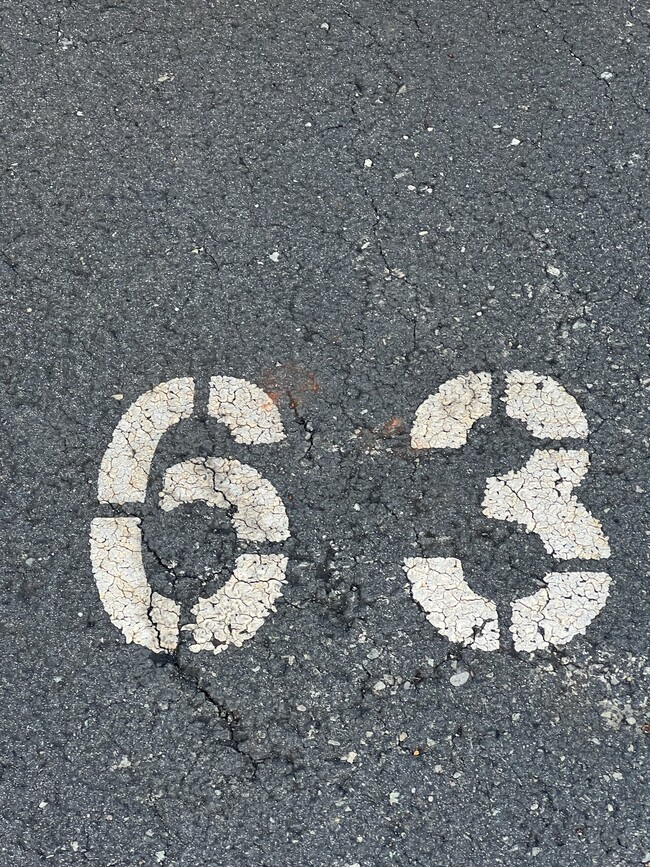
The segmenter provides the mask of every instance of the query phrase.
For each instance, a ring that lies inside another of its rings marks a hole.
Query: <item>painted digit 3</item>
[[[536,449],[523,468],[487,480],[482,513],[494,519],[519,523],[540,537],[547,552],[557,560],[600,560],[610,557],[610,546],[600,523],[572,493],[588,472],[589,454],[583,449]],[[532,595],[513,601],[510,630],[516,650],[526,652],[563,645],[584,632],[606,603],[611,581],[607,572],[581,571],[553,571],[544,576],[544,586]],[[461,561],[455,558],[429,557],[406,558],[404,565],[414,599],[422,606],[430,623],[447,639],[488,652],[499,648],[498,611],[494,601],[475,593],[464,579]],[[477,420],[492,414],[492,376],[488,373],[470,373],[446,381],[417,408],[410,441],[414,449],[459,449],[467,442],[469,432]],[[588,435],[588,420],[574,397],[550,377],[514,370],[506,374],[505,407],[508,416],[523,423],[534,437],[542,439],[585,439]]]
[[[123,632],[127,643],[134,642],[156,652],[173,652],[178,646],[180,629],[192,633],[191,651],[209,650],[216,654],[231,646],[238,647],[255,635],[281,596],[286,579],[287,557],[281,554],[245,553],[237,557],[233,572],[223,587],[208,598],[199,598],[191,610],[196,622],[180,626],[180,606],[176,601],[154,591],[147,578],[143,561],[141,522],[139,517],[97,517],[91,522],[90,541],[92,567],[102,603],[113,624]],[[167,512],[185,503],[202,501],[215,508],[233,509],[233,525],[239,542],[282,542],[290,536],[286,510],[274,486],[250,466],[233,459],[211,457],[186,460],[165,470],[159,506]],[[98,502],[121,507],[144,502],[154,453],[164,433],[182,420],[190,418],[194,409],[195,386],[192,378],[178,378],[161,383],[135,400],[120,419],[101,463],[98,482]],[[225,425],[237,442],[253,445],[277,443],[286,437],[278,409],[264,391],[247,381],[225,376],[211,378],[207,413]]]

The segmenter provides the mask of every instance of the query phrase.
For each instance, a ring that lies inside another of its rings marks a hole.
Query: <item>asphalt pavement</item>
[[[610,867],[650,864],[649,450],[648,9],[643,4],[596,0],[268,2],[32,2],[2,3],[0,35],[2,180],[0,184],[0,647],[0,865],[134,865],[256,867]],[[280,594],[239,643],[193,647],[192,607],[228,581],[244,548],[232,514],[198,499],[160,509],[170,466],[214,456],[251,466],[272,486],[285,508],[289,534],[250,542],[250,550],[286,567]],[[612,556],[557,561],[539,533],[485,513],[485,481],[523,468],[535,450],[585,449],[591,464],[575,494],[608,543]],[[142,394],[180,377],[195,390],[190,410],[160,432],[141,502],[98,501],[99,468],[121,417]],[[605,576],[607,600],[571,640],[543,640],[534,652],[518,649],[512,603],[545,592],[548,573],[571,569]],[[148,641],[132,640],[100,592],[101,570],[90,556],[91,521],[126,517],[141,531]],[[431,620],[403,564],[407,558],[459,560],[467,586],[498,613],[493,650],[481,648],[471,623],[466,641]],[[417,409],[446,382],[471,373],[491,375],[491,412],[475,420],[462,447],[416,448],[411,435]],[[502,400],[512,371],[532,372],[573,397],[589,428],[581,439],[537,436]],[[212,377],[231,377],[259,387],[281,436],[253,443],[210,409]],[[167,648],[152,615],[152,599],[166,598],[180,619]]]

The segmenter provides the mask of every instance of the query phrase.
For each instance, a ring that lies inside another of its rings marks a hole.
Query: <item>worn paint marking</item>
[[[277,407],[269,395],[259,387],[245,380],[227,376],[213,376],[210,381],[210,388],[207,413],[227,426],[236,441],[247,444],[267,444],[281,442],[286,436],[283,424]]]
[[[411,432],[411,444],[414,449],[445,448],[458,448],[467,443],[468,432],[477,420],[491,414],[491,374],[483,372],[476,374],[471,372],[451,379],[442,384],[436,394],[430,395],[416,410],[415,419]]]
[[[117,517],[113,518],[97,518],[92,521],[90,537],[92,565],[101,601],[112,622],[124,635],[127,643],[135,642],[155,652],[173,651],[177,644],[180,607],[176,602],[153,591],[148,583],[143,563],[140,519],[133,517]]]
[[[487,480],[482,512],[488,517],[520,523],[541,538],[547,552],[558,560],[598,560],[610,557],[609,543],[600,523],[572,493],[588,472],[589,456],[585,450],[536,450],[523,468]],[[512,632],[516,650],[535,650],[565,643],[584,631],[605,604],[611,579],[605,572],[582,572],[550,573],[545,577],[546,586],[535,594],[512,602]],[[495,608],[494,629],[488,619],[487,638],[481,645],[474,635],[471,616],[459,617],[458,612],[476,610],[480,623],[492,601],[476,595],[463,580],[461,562],[450,558],[412,558],[404,561],[414,596],[439,632],[453,640],[484,649],[495,649],[499,642]],[[491,375],[470,373],[448,380],[417,409],[411,434],[413,448],[458,448],[467,442],[467,435],[477,419],[490,414]],[[508,417],[522,421],[535,438],[585,438],[589,431],[587,417],[574,397],[553,378],[528,371],[513,370],[506,374],[505,406]]]
[[[603,608],[608,597],[611,579],[606,572],[554,572],[545,575],[546,586],[530,596],[519,599],[512,603],[512,623],[510,627],[516,651],[528,652],[566,644],[579,634],[584,634],[587,627]]]
[[[143,564],[140,519],[135,517],[95,518],[91,523],[90,541],[92,566],[102,603],[114,625],[123,632],[127,642],[135,642],[156,652],[175,650],[178,644],[180,607],[175,601],[151,590]],[[159,502],[165,511],[199,500],[220,508],[233,509],[233,523],[239,540],[246,542],[280,542],[290,537],[286,509],[274,486],[253,468],[236,460],[213,457],[186,460],[167,469]],[[152,461],[161,436],[173,425],[192,414],[194,406],[194,380],[181,378],[162,383],[139,397],[121,417],[101,463],[98,485],[99,502],[120,505],[144,501]],[[209,649],[217,654],[230,645],[239,646],[255,634],[282,593],[288,559],[281,554],[240,554],[234,571],[227,583],[208,599],[199,599],[191,611],[197,622],[181,627],[193,633],[193,651]],[[278,409],[267,394],[246,380],[216,376],[210,382],[209,413],[225,424],[237,441],[249,444],[276,443],[286,437]]]
[[[238,461],[215,457],[189,459],[166,470],[160,497],[160,505],[163,510],[169,511],[184,503],[203,501],[212,506],[224,509],[234,507],[233,524],[239,539],[246,541],[265,541],[278,542],[289,538],[289,525],[285,507],[274,486],[253,468]]]
[[[101,503],[109,503],[118,505],[135,502],[144,502],[151,464],[158,444],[163,434],[182,419],[190,418],[194,403],[194,381],[190,378],[177,378],[160,384],[140,396],[124,413],[115,429],[112,440],[103,457],[100,468],[98,482],[98,498]]]
[[[585,438],[588,434],[588,422],[585,414],[574,397],[568,393],[566,389],[549,376],[538,375],[529,371],[512,370],[507,374],[505,395],[502,399],[506,405],[506,412],[510,418],[523,421],[534,437],[555,439],[570,438]]]
[[[427,619],[439,633],[453,641],[485,651],[497,650],[499,646],[498,614],[495,603],[475,593],[464,580],[461,561],[455,558],[416,558],[406,558],[403,567],[410,583],[413,597],[426,612]]]
[[[536,450],[522,469],[488,479],[483,504],[483,512],[488,517],[523,524],[528,532],[536,533],[543,541],[546,551],[558,559],[601,559],[610,557],[610,548],[600,523],[571,492],[581,483],[589,468],[589,454],[584,450],[561,450]]]
[[[187,625],[182,628],[191,632],[195,643],[189,647],[194,652],[208,650],[217,655],[230,646],[240,647],[244,642],[251,639],[263,624],[268,615],[276,610],[274,604],[281,596],[286,579],[287,557],[282,555],[266,554],[243,554],[238,557],[233,574],[222,588],[208,598],[200,598],[192,610],[196,623]]]

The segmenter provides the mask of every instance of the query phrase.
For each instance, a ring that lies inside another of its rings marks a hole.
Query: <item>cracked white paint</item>
[[[584,634],[588,626],[603,608],[608,597],[611,577],[605,572],[572,572],[560,573],[555,572],[545,575],[546,586],[530,596],[512,602],[512,623],[510,627],[516,651],[529,652],[546,648],[550,645],[559,646],[567,643],[579,634]]]
[[[98,498],[101,503],[124,504],[132,502],[144,502],[151,463],[161,437],[171,427],[192,414],[194,401],[194,380],[186,377],[169,380],[162,383],[141,395],[124,413],[115,429],[112,440],[102,459],[98,482]]]
[[[467,434],[477,420],[491,414],[491,387],[492,379],[489,373],[483,372],[476,374],[471,372],[446,381],[440,387],[437,393],[428,397],[417,409],[411,432],[411,444],[414,449],[443,448],[459,448],[467,442]]]
[[[413,597],[425,611],[429,622],[444,636],[453,641],[485,651],[497,650],[499,646],[498,611],[494,602],[475,593],[464,580],[461,561],[455,558],[406,558],[403,567],[410,583]]]
[[[536,450],[523,468],[487,480],[482,512],[491,518],[519,523],[540,537],[547,552],[559,560],[599,560],[610,556],[610,546],[600,523],[572,493],[588,472],[589,456],[585,450]],[[606,603],[611,578],[604,572],[547,573],[544,587],[535,594],[512,602],[512,632],[516,650],[533,650],[564,644],[583,632]],[[414,597],[427,613],[427,619],[448,639],[484,650],[495,650],[499,643],[497,611],[493,602],[474,593],[464,580],[460,561],[452,558],[409,558],[404,563]],[[412,448],[459,448],[467,442],[467,434],[477,419],[490,414],[491,376],[471,373],[448,380],[418,408],[411,433]],[[574,397],[553,378],[528,371],[513,370],[506,374],[505,406],[508,417],[522,421],[536,438],[585,438],[589,433],[587,417]]]
[[[506,405],[506,411],[509,417],[522,421],[535,437],[556,439],[567,438],[585,438],[588,434],[588,422],[585,414],[574,397],[568,393],[566,389],[549,376],[538,375],[529,371],[512,370],[506,376],[506,388],[504,400]]]
[[[558,559],[602,559],[610,556],[610,547],[600,524],[571,492],[580,483],[588,471],[589,455],[585,450],[536,450],[523,468],[488,480],[482,510],[487,517],[524,524],[528,532],[536,533],[543,541],[546,551]]]
[[[227,376],[213,376],[210,381],[208,408],[208,414],[226,425],[237,442],[248,444],[265,444],[281,442],[286,436],[279,411],[267,393],[257,386],[245,380]]]
[[[191,632],[195,643],[188,648],[195,653],[207,649],[217,655],[231,645],[238,647],[254,636],[270,613],[275,610],[274,602],[281,596],[286,579],[287,556],[271,554],[243,554],[237,558],[235,570],[225,585],[209,598],[200,598],[192,610],[197,623],[185,625],[183,629]]]
[[[133,517],[117,517],[113,518],[96,518],[91,523],[90,543],[92,565],[101,601],[112,622],[124,635],[127,643],[133,642],[157,652],[174,650],[177,644],[180,606],[172,600],[153,591],[147,581],[142,556],[142,547],[140,519]]]
[[[143,564],[140,519],[135,517],[95,518],[90,527],[91,560],[100,598],[113,624],[123,632],[127,642],[135,642],[156,652],[173,651],[178,644],[180,607],[175,601],[152,590]],[[160,504],[167,511],[199,499],[219,508],[233,508],[233,522],[239,541],[278,542],[290,537],[286,510],[274,486],[253,468],[238,461],[212,457],[184,461],[166,470]],[[120,505],[144,501],[154,453],[163,434],[182,419],[190,417],[194,407],[194,380],[180,377],[160,384],[139,397],[121,417],[102,460],[98,482],[99,502]],[[288,558],[274,554],[243,554],[237,558],[235,570],[225,586],[208,599],[199,599],[192,610],[197,622],[182,627],[194,635],[192,650],[210,649],[217,653],[229,645],[239,646],[254,635],[281,596]],[[237,442],[254,444],[278,442],[286,437],[279,412],[269,396],[256,386],[239,378],[215,376],[211,379],[208,412],[226,425]]]
[[[160,500],[161,509],[169,511],[184,503],[203,501],[212,506],[224,509],[234,507],[233,524],[239,540],[280,542],[289,537],[289,525],[285,507],[274,486],[255,469],[238,461],[216,457],[190,459],[166,469]]]

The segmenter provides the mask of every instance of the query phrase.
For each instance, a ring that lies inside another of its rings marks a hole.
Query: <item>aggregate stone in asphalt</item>
[[[0,864],[198,867],[484,867],[612,867],[650,863],[649,682],[648,197],[648,8],[609,0],[345,2],[25,2],[3,3],[1,12],[0,355],[0,633],[2,637]],[[123,414],[151,388],[180,379],[189,411],[144,397],[113,436]],[[112,440],[119,455],[107,496],[98,501],[100,468]],[[121,469],[130,459],[143,490],[133,500]],[[243,379],[226,399],[212,377]],[[503,399],[518,381],[525,398]],[[92,521],[100,539],[91,564]]]

